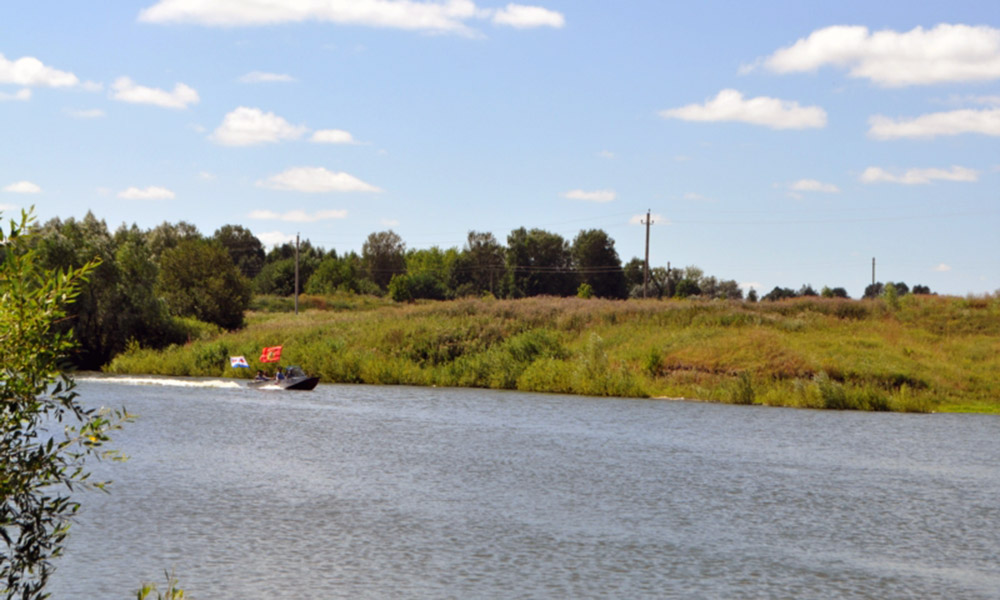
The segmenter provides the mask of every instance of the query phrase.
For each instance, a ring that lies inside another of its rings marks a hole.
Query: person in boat
[[[275,378],[276,379],[274,380],[279,382],[284,380],[285,379],[285,375],[282,369],[282,368],[279,367],[276,372]]]
[[[265,381],[268,379],[262,370],[258,369],[256,375],[254,379],[254,381]]]

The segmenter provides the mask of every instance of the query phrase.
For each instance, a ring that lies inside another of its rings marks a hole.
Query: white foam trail
[[[103,376],[87,377],[76,377],[77,381],[91,381],[127,385],[143,385],[177,387],[210,388],[232,389],[237,388],[243,388],[242,384],[232,380],[208,379],[203,380],[166,377],[153,377],[147,376],[143,377],[125,376]]]

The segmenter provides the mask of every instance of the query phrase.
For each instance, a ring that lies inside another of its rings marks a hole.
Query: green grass
[[[371,297],[300,297],[300,315],[290,314],[289,299],[261,299],[247,316],[247,328],[159,351],[132,347],[106,367],[108,372],[244,377],[251,373],[229,368],[228,356],[243,354],[253,364],[263,346],[284,345],[283,364],[299,364],[327,382],[455,386],[634,397],[678,397],[721,402],[857,410],[1000,412],[1000,298],[902,297],[895,307],[883,302],[812,298],[771,303],[533,298],[518,300],[473,299],[402,305]]]

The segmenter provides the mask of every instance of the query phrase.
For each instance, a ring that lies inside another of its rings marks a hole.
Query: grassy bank
[[[490,300],[471,299],[416,305],[398,305],[372,300],[305,298],[301,315],[273,312],[282,302],[260,303],[249,315],[246,329],[157,351],[134,347],[114,360],[106,370],[115,373],[215,376],[249,376],[246,370],[229,369],[229,355],[245,355],[252,364],[263,346],[284,345],[283,364],[299,364],[326,382],[482,387],[595,395],[686,398],[733,403],[864,410],[1000,412],[1000,298],[906,296],[893,303],[814,298],[770,303],[556,299]]]

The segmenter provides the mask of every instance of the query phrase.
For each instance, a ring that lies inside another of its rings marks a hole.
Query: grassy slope
[[[299,364],[328,382],[486,387],[585,394],[693,398],[714,401],[794,406],[880,410],[1000,412],[1000,298],[971,299],[905,296],[894,310],[883,301],[804,299],[774,303],[663,301],[618,301],[542,298],[518,300],[466,300],[414,305],[308,298],[303,314],[252,312],[246,329],[159,352],[135,348],[111,362],[108,372],[214,376],[248,376],[247,371],[229,369],[228,356],[243,354],[252,362],[264,345],[284,345],[283,364]]]

